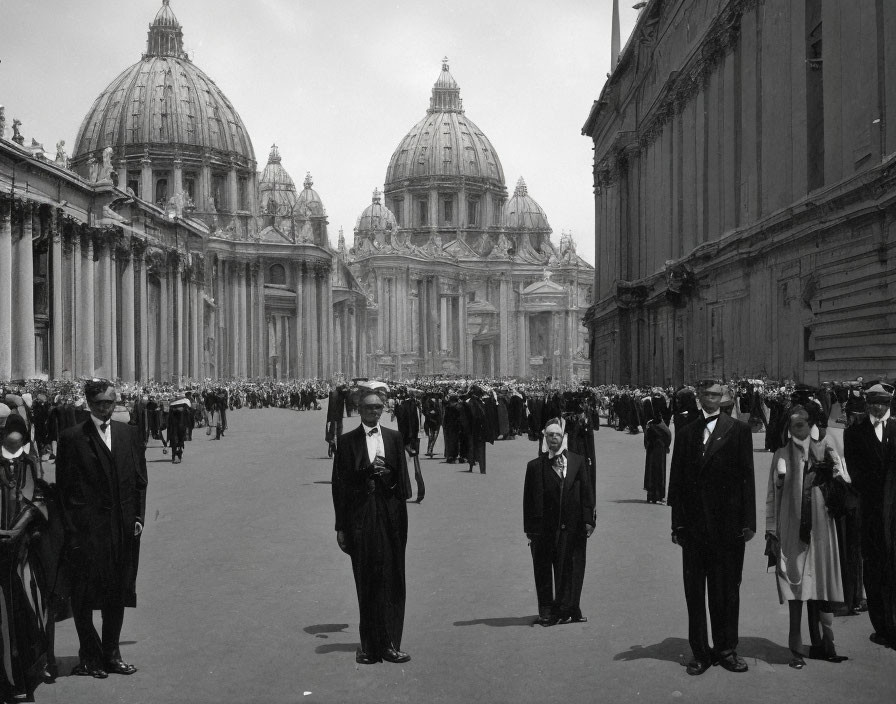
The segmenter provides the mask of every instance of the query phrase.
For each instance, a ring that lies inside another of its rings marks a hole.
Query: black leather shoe
[[[886,647],[891,647],[889,640],[883,635],[879,633],[875,632],[870,635],[869,640],[874,643]]]
[[[828,653],[823,645],[811,645],[809,651],[809,655],[810,659],[819,660],[823,660],[834,663],[840,663],[849,659],[848,656],[843,656],[837,655],[835,651]]]
[[[410,655],[390,647],[382,652],[382,658],[383,660],[394,663],[404,663],[410,661],[411,659]]]
[[[551,627],[557,625],[559,621],[559,616],[547,616],[549,617],[540,618],[538,621],[539,625],[546,627]]]
[[[358,649],[356,652],[356,663],[361,664],[375,664],[381,662],[381,659],[368,654],[362,650]]]
[[[718,664],[728,671],[738,673],[746,672],[749,669],[747,663],[735,653],[731,652],[724,656],[719,657]]]
[[[71,674],[74,676],[88,676],[100,679],[104,679],[108,677],[108,673],[106,671],[94,666],[83,663],[81,663],[74,667]]]
[[[119,659],[109,661],[105,664],[105,668],[108,673],[112,674],[129,675],[134,674],[137,670],[137,668]]]
[[[687,664],[686,671],[688,675],[695,676],[701,675],[711,668],[711,663],[708,661],[704,661],[695,659]]]

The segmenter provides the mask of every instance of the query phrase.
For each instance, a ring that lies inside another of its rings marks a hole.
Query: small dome
[[[312,189],[313,181],[310,172],[306,172],[306,176],[303,184],[304,188],[297,196],[297,203],[295,211],[297,216],[305,216],[307,207],[311,217],[323,217],[327,215],[321,199],[317,192]]]
[[[294,182],[286,170],[282,167],[280,154],[277,146],[273,145],[270,152],[268,162],[263,171],[258,184],[259,202],[261,211],[266,214],[288,215],[293,212],[298,198]]]
[[[432,176],[471,177],[491,181],[504,188],[504,174],[499,158],[488,138],[464,113],[459,87],[449,71],[448,61],[444,58],[441,73],[433,87],[429,108],[425,117],[416,124],[399,143],[390,160],[385,179],[387,193],[391,184],[409,179],[428,178]]]
[[[545,213],[535,200],[529,195],[524,179],[520,176],[513,196],[505,204],[503,210],[504,226],[509,229],[550,231],[551,229]]]
[[[152,26],[180,28],[181,26],[170,7],[170,0],[163,0],[163,6],[159,9]]]
[[[367,206],[358,219],[356,223],[355,230],[359,232],[366,232],[384,230],[398,230],[398,224],[394,215],[381,201],[381,192],[376,188],[373,193],[371,205]]]

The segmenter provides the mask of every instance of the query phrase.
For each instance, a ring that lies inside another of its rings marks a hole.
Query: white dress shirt
[[[870,417],[876,435],[879,441],[883,442],[883,433],[885,424],[890,417],[889,408],[879,420],[873,416]]]
[[[385,458],[385,452],[382,434],[382,430],[379,424],[375,425],[376,432],[371,435],[370,432],[374,428],[361,424],[366,436],[365,438],[367,447],[368,457],[371,463],[377,455]]]
[[[714,419],[708,422],[704,430],[703,437],[703,444],[705,445],[708,441],[711,435],[714,430],[720,411],[717,411],[714,415]],[[705,412],[707,411],[701,409],[704,419],[708,418],[711,415]]]
[[[111,431],[111,421],[102,421],[91,414],[91,419],[96,427],[97,432],[111,453],[112,448]],[[106,426],[104,431],[102,427],[104,422]]]
[[[556,454],[549,450],[549,459],[551,462],[554,470],[561,479],[565,478],[567,462],[567,457],[563,454],[565,449],[560,449]]]

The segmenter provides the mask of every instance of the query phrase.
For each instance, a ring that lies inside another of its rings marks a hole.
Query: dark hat
[[[867,390],[865,396],[866,402],[871,404],[880,403],[887,404],[892,400],[893,394],[893,387],[888,385],[880,384],[875,384]]]
[[[22,416],[16,413],[12,413],[6,420],[4,427],[4,434],[8,434],[13,432],[17,432],[21,433],[25,442],[28,442],[30,438],[26,421]]]
[[[711,393],[720,395],[724,392],[720,383],[715,379],[707,379],[697,382],[697,388],[699,393]]]

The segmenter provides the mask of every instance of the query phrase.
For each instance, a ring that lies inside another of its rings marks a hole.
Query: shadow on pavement
[[[532,627],[536,616],[526,616],[524,617],[506,617],[492,618],[476,619],[468,621],[458,621],[454,622],[453,626],[462,626],[485,625],[493,627],[523,626]]]
[[[317,646],[315,649],[315,653],[320,654],[326,654],[340,652],[355,653],[360,647],[360,643],[342,643],[340,644],[334,643],[332,644],[328,644]]]
[[[314,635],[324,633],[336,633],[344,631],[348,626],[348,624],[318,624],[303,628],[304,632]]]
[[[623,504],[646,504],[648,503],[646,499],[620,499],[618,500],[611,500],[612,503]]]
[[[69,677],[74,667],[78,665],[80,661],[79,656],[65,656],[56,658],[56,674],[55,679],[59,679]]]
[[[651,659],[675,662],[684,665],[691,659],[692,655],[688,640],[683,638],[667,638],[659,643],[645,646],[639,645],[632,646],[627,650],[614,656],[614,661],[633,661],[641,659]],[[737,653],[742,657],[760,660],[772,665],[784,665],[790,662],[790,651],[785,647],[764,638],[752,637],[740,638]]]
[[[315,484],[332,484],[332,481],[328,480],[321,480],[323,481],[318,481],[312,482]]]

